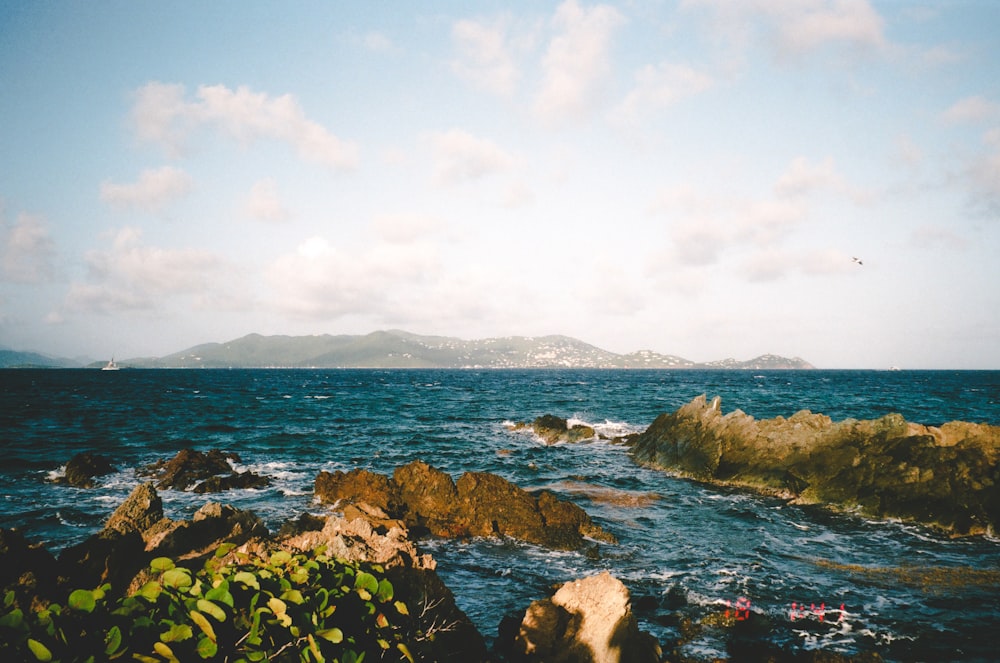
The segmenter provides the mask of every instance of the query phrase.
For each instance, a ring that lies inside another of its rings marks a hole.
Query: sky
[[[699,361],[778,354],[830,368],[1000,369],[1000,4],[987,0],[917,1],[811,0],[556,2],[11,2],[0,5],[0,347],[71,357],[157,356],[249,334],[363,334],[384,328],[467,339],[565,334],[620,354],[645,349]]]

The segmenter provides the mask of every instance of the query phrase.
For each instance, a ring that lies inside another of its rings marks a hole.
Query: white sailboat
[[[113,356],[110,361],[100,370],[105,371],[115,371],[120,370],[120,368],[115,361]]]

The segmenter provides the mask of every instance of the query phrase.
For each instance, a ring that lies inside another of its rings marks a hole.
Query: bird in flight
[[[860,265],[864,265],[863,264],[862,260],[857,257],[852,257],[852,261],[860,266]]]

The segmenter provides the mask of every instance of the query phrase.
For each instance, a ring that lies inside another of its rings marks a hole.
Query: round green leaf
[[[209,638],[206,635],[199,640],[196,651],[202,659],[209,659],[214,657],[218,652],[218,644]]]
[[[260,590],[260,585],[256,577],[251,573],[244,571],[239,571],[233,577],[233,581],[241,583],[256,590]]]
[[[211,624],[205,616],[196,610],[192,610],[188,613],[192,620],[202,631],[207,637],[213,641],[217,641],[217,637]]]
[[[155,602],[162,592],[162,587],[158,581],[151,581],[146,583],[138,590],[137,595],[151,602]]]
[[[378,593],[379,588],[379,583],[377,579],[374,575],[363,571],[359,571],[355,579],[354,585],[355,589],[363,589],[372,594]]]
[[[394,592],[391,582],[387,579],[383,579],[378,582],[376,597],[380,602],[387,602],[393,600]]]
[[[44,644],[32,638],[28,638],[27,643],[28,647],[37,660],[44,663],[52,660],[52,653]]]
[[[111,627],[105,637],[105,643],[106,645],[105,654],[111,656],[115,654],[121,646],[122,642],[122,634],[119,626],[116,625]]]
[[[24,620],[23,611],[18,608],[0,617],[0,627],[7,627],[16,629],[20,627]]]
[[[77,589],[70,594],[67,605],[71,608],[78,611],[88,613],[92,612],[96,606],[96,602],[92,590]]]
[[[299,590],[292,589],[284,592],[281,594],[280,598],[288,603],[299,605],[303,604],[305,600],[302,594]]]
[[[224,604],[232,608],[235,605],[234,598],[230,592],[228,582],[224,581],[219,585],[205,593],[205,598],[209,600]]]
[[[320,630],[316,631],[316,636],[335,644],[341,643],[344,639],[344,635],[341,629],[335,627],[333,628]]]
[[[187,569],[181,568],[174,568],[167,571],[163,574],[162,580],[163,586],[178,589],[185,589],[191,587],[193,583],[190,573]]]
[[[196,605],[198,610],[211,616],[218,622],[224,622],[226,618],[226,613],[217,605],[211,601],[204,599],[198,599]]]
[[[171,558],[167,557],[159,557],[154,559],[150,563],[150,567],[153,571],[162,572],[175,568],[175,564]]]
[[[180,642],[193,637],[193,629],[188,624],[173,624],[169,630],[160,634],[160,640],[163,642]]]

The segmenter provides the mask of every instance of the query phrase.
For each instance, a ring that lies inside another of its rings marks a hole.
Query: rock
[[[452,537],[469,535],[467,522],[458,515],[459,505],[458,491],[451,476],[421,461],[414,461],[406,465],[396,468],[393,474],[393,482],[398,488],[400,498],[405,505],[403,516],[407,526],[422,531],[428,531],[438,536]]]
[[[314,492],[319,501],[335,504],[343,500],[360,501],[379,508],[390,514],[398,514],[403,506],[397,487],[388,477],[362,469],[354,469],[346,473],[339,471],[332,473],[324,471],[319,473],[315,481]]]
[[[466,473],[455,483],[448,474],[419,461],[397,468],[392,479],[363,470],[354,470],[349,473],[322,473],[317,478],[316,496],[322,501],[337,504],[362,502],[380,508],[388,519],[400,519],[408,526],[443,537],[505,536],[558,549],[578,549],[584,544],[584,536],[612,543],[615,538],[593,523],[585,511],[573,503],[561,501],[545,490],[536,496],[494,474],[473,472]]]
[[[25,611],[40,600],[46,602],[54,597],[55,581],[57,574],[56,559],[40,545],[29,543],[17,529],[0,529],[0,594],[5,596],[8,591],[14,591],[16,604]]]
[[[469,619],[457,606],[451,592],[440,579],[435,570],[436,562],[430,555],[420,554],[404,527],[375,528],[366,517],[352,518],[330,515],[320,531],[307,531],[281,541],[279,545],[293,552],[314,550],[319,545],[326,546],[326,555],[344,560],[382,565],[394,589],[396,599],[406,603],[422,635],[415,644],[421,649],[413,652],[417,660],[482,662],[488,660],[484,640]]]
[[[515,430],[529,428],[549,446],[561,442],[577,442],[588,439],[596,438],[596,432],[592,427],[580,424],[569,426],[567,420],[547,413],[535,419],[530,426],[523,423],[515,425]]]
[[[234,453],[211,450],[205,453],[188,448],[180,451],[171,459],[166,461],[162,460],[146,468],[145,473],[155,476],[157,489],[170,489],[185,490],[198,482],[220,474],[228,475],[233,473],[233,468],[228,461],[233,460],[239,462],[239,456]]]
[[[145,544],[141,534],[135,530],[124,532],[105,529],[76,545],[63,549],[58,558],[60,579],[63,585],[72,588],[93,588],[105,583],[111,584],[113,588],[125,588],[130,580],[146,563]]]
[[[194,515],[191,521],[161,521],[159,526],[147,531],[145,550],[151,557],[166,556],[178,560],[204,557],[212,553],[221,543],[243,544],[252,539],[261,539],[268,536],[268,530],[253,512],[237,509],[231,506],[210,502],[200,508]]]
[[[219,492],[231,489],[265,488],[271,485],[270,479],[259,475],[251,471],[240,472],[225,476],[212,476],[194,486],[193,492],[201,494],[212,492]]]
[[[605,504],[625,508],[642,508],[650,506],[659,501],[662,497],[659,493],[648,491],[637,491],[613,488],[571,480],[564,480],[547,484],[546,488],[563,493],[569,493],[595,503]]]
[[[67,463],[64,477],[58,482],[81,488],[90,488],[94,486],[93,478],[114,472],[114,468],[109,459],[103,455],[86,452],[82,452],[73,456]]]
[[[162,501],[152,483],[146,483],[137,486],[121,505],[114,511],[105,524],[104,529],[124,534],[134,531],[144,533],[164,518]]]
[[[901,415],[891,414],[876,420],[835,422],[823,415],[800,411],[792,416],[759,421],[737,410],[723,416],[718,396],[709,404],[703,394],[673,413],[661,414],[645,432],[632,439],[630,452],[637,462],[679,473],[703,481],[745,487],[805,503],[821,504],[858,511],[873,517],[903,519],[933,526],[955,535],[996,533],[1000,520],[1000,427],[956,421],[937,428],[906,422]]]
[[[513,661],[559,663],[655,663],[660,660],[661,649],[653,637],[640,631],[631,610],[629,592],[622,583],[607,572],[598,575],[565,583],[551,598],[533,602],[526,611],[509,650]]]
[[[304,513],[294,520],[285,521],[280,527],[277,536],[281,539],[289,538],[308,531],[317,531],[322,529],[326,522],[326,518],[308,513]]]

